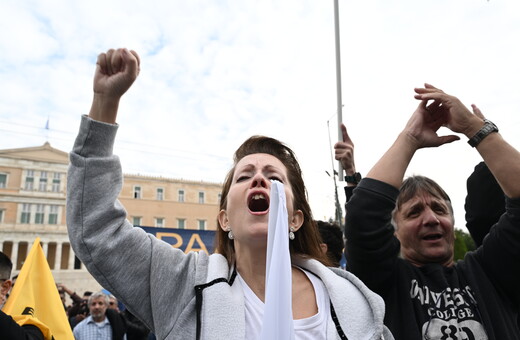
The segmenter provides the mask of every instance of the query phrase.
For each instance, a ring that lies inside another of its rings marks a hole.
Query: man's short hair
[[[90,295],[88,299],[88,307],[90,307],[93,300],[99,298],[103,298],[107,307],[108,307],[109,303],[109,296],[102,291],[98,291]]]
[[[6,280],[10,279],[13,265],[10,259],[7,255],[2,252],[0,252],[0,280]]]
[[[395,215],[402,205],[419,194],[428,194],[438,199],[445,201],[447,205],[453,221],[454,221],[454,215],[451,200],[447,193],[443,190],[441,186],[431,179],[425,176],[413,175],[404,180],[400,188],[399,194],[396,201],[396,206],[392,214],[392,223],[396,229],[397,227],[395,220]]]
[[[340,227],[336,223],[332,223],[321,221],[316,221],[323,243],[327,244],[327,255],[333,263],[334,266],[339,266],[342,256],[344,245],[343,238],[343,234]]]

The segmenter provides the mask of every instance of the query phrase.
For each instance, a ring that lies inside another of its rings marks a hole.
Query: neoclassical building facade
[[[66,224],[66,176],[69,160],[66,152],[54,148],[46,142],[43,146],[0,150],[0,249],[12,259],[14,276],[18,273],[35,239],[40,236],[43,249],[56,282],[63,283],[79,293],[87,290],[94,291],[102,288],[90,275],[75,256],[69,241]],[[220,196],[221,184],[168,178],[125,174],[123,188],[119,197],[127,211],[127,218],[135,225],[153,227],[206,230],[215,230]]]

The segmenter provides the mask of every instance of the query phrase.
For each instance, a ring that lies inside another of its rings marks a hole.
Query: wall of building
[[[0,185],[0,249],[10,257],[14,264],[13,276],[18,273],[35,239],[40,236],[43,249],[56,282],[64,284],[81,295],[85,291],[97,291],[101,288],[75,256],[70,244],[67,232],[65,207],[66,201],[66,173],[68,166],[68,154],[53,148],[47,143],[40,147],[0,150],[0,175],[0,179],[7,178],[5,185]],[[196,229],[215,230],[221,184],[136,175],[124,175],[124,184],[119,198],[128,212],[128,219],[133,223],[133,217],[141,217],[140,225],[152,227],[156,226],[157,220],[162,218],[162,227],[177,228],[179,219],[185,220],[185,229]],[[179,200],[179,190],[184,190],[184,201]],[[135,192],[136,186],[141,188],[140,197],[136,197]],[[199,202],[199,192],[204,192],[204,202]],[[162,188],[162,196],[158,197],[157,188]],[[198,221],[207,221],[202,224]]]
[[[134,217],[142,217],[140,225],[147,226],[156,226],[156,218],[164,218],[164,227],[175,228],[181,228],[177,220],[181,219],[185,220],[184,229],[201,229],[199,221],[206,221],[204,230],[216,230],[216,219],[219,209],[219,197],[221,185],[217,183],[196,182],[183,180],[141,176],[125,175],[123,188],[119,198],[127,210],[129,220],[133,223]],[[157,189],[162,189],[162,199],[158,199]],[[199,203],[199,193],[203,193],[204,201]],[[139,197],[136,197],[136,187],[141,188]],[[179,191],[184,192],[183,198],[179,196]]]

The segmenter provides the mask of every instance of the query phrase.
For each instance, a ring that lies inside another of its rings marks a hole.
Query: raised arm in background
[[[361,176],[356,170],[354,154],[354,144],[347,132],[346,126],[342,122],[341,126],[342,134],[342,140],[337,142],[334,146],[335,152],[335,159],[341,162],[342,166],[345,171],[345,180],[347,184],[345,187],[346,203],[352,195],[354,189],[359,182],[361,178]]]

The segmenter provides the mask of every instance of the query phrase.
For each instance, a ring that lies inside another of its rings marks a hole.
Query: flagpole
[[[342,115],[342,98],[341,75],[341,70],[340,47],[339,19],[338,0],[334,0],[334,12],[335,34],[336,70],[337,98],[337,107],[338,129],[338,140],[342,142],[343,135],[342,137],[341,123],[343,122]],[[338,161],[338,176],[340,181],[344,180],[343,179],[343,168],[341,162],[342,161]]]
[[[50,117],[49,115],[45,126],[46,142],[49,142],[49,133],[50,127],[49,125],[50,121]]]

